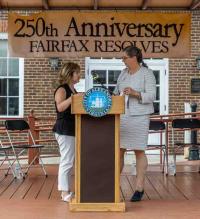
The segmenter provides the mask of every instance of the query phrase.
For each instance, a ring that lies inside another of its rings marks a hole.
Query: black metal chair
[[[168,175],[168,150],[165,143],[164,144],[162,140],[160,143],[161,144],[148,144],[147,146],[147,150],[162,150],[163,154],[162,171],[164,174],[165,170],[165,162],[166,164],[166,175]],[[164,133],[166,138],[166,134],[165,131],[166,131],[165,127],[165,123],[162,121],[156,120],[152,120],[150,121],[149,130],[149,134],[154,133]],[[166,139],[165,140],[166,143]]]
[[[10,161],[9,155],[9,151],[13,150],[12,149],[12,147],[10,146],[4,146],[1,140],[0,141],[0,157],[3,157],[3,159],[0,165],[1,168],[2,166],[6,161],[8,164],[8,168],[5,174],[6,177],[9,173],[9,171],[10,169],[13,175],[15,179],[16,178],[15,173],[15,172]]]
[[[44,146],[45,145],[36,144],[34,139],[30,130],[29,124],[24,120],[20,119],[21,120],[6,120],[5,123],[6,130],[8,138],[14,154],[15,158],[14,163],[13,161],[12,166],[16,161],[19,166],[21,175],[22,175],[24,179],[26,175],[27,175],[30,168],[33,165],[37,158],[39,159],[40,163],[40,167],[41,167],[43,171],[45,176],[47,177],[47,174],[42,160],[40,156],[41,150]],[[31,162],[27,167],[26,171],[24,173],[22,170],[21,163],[20,165],[19,159],[22,154],[29,149],[38,149],[38,152],[35,156]],[[23,133],[27,133],[30,137],[33,143],[32,145],[26,144],[14,145],[13,143],[13,139],[15,131],[19,131]],[[16,153],[16,148],[19,151],[17,152]]]
[[[175,165],[174,171],[174,175],[176,175],[176,154],[179,150],[184,148],[185,147],[195,146],[198,147],[200,146],[200,143],[194,142],[189,143],[179,142],[175,142],[174,138],[175,132],[175,131],[179,130],[183,131],[194,130],[200,129],[200,120],[196,118],[185,118],[183,119],[174,119],[172,122],[172,145],[173,149],[174,167]],[[199,167],[199,171],[200,173],[200,169]]]

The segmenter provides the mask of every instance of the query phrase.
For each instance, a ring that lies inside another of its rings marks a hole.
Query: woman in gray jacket
[[[122,71],[118,79],[116,89],[115,87],[114,93],[120,95],[125,95],[125,114],[121,116],[120,134],[121,148],[120,152],[121,160],[121,172],[124,164],[124,154],[126,150],[134,150],[136,157],[136,172],[137,170],[136,187],[135,192],[132,197],[130,201],[140,201],[144,193],[144,185],[145,175],[148,163],[147,158],[145,152],[146,147],[147,147],[150,116],[154,111],[153,102],[156,97],[156,84],[154,75],[152,70],[148,69],[146,65],[143,61],[142,54],[140,49],[134,46],[130,46],[124,49],[124,53],[122,58],[127,68]]]

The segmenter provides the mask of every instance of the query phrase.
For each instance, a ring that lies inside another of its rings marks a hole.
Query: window
[[[119,75],[124,67],[123,62],[122,64],[121,60],[115,59],[94,59],[86,58],[86,72],[87,70],[88,74],[86,74],[86,89],[93,87],[101,86],[102,85],[109,89],[109,91],[113,91],[116,85]]]
[[[8,57],[8,43],[7,38],[4,34],[0,34],[0,116],[3,117],[16,117],[23,116],[23,72],[24,68],[23,59],[19,58],[16,58]]]
[[[113,92],[114,89],[116,85],[117,81],[118,78],[121,71],[122,70],[110,70],[106,69],[108,70],[92,70],[91,74],[93,74],[91,75],[97,74],[99,77],[93,80],[93,85],[94,87],[98,86],[103,85],[107,88],[108,88],[109,91]]]
[[[156,99],[153,104],[154,104],[154,114],[158,114],[159,116],[160,112],[160,71],[158,70],[153,70],[154,75],[156,80]]]
[[[98,86],[103,85],[111,91],[113,91],[116,85],[118,77],[122,69],[126,68],[125,67],[124,63],[119,59],[102,59],[86,58],[86,89],[87,89]],[[167,95],[168,97],[168,81],[166,73],[167,65],[168,65],[168,61],[164,59],[160,60],[156,59],[146,59],[145,62],[148,66],[151,70],[152,68],[156,81],[156,99],[154,102],[154,114],[158,115],[161,114],[166,114],[167,112],[168,100]]]

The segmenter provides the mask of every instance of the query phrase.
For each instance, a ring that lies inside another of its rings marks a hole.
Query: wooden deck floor
[[[119,213],[110,213],[108,218],[114,218],[114,215],[120,218],[126,216],[132,218],[133,214],[141,215],[135,218],[177,218],[181,216],[183,218],[200,218],[200,174],[194,171],[196,167],[192,166],[187,167],[183,166],[179,167],[179,170],[189,170],[189,172],[178,173],[176,177],[172,176],[167,177],[158,171],[160,167],[150,167],[146,177],[144,202],[136,203],[130,203],[129,200],[134,190],[135,182],[135,176],[130,175],[129,167],[126,167],[121,177],[121,196],[126,202],[127,212],[123,214]],[[39,169],[34,169],[25,180],[15,180],[12,176],[4,177],[1,171],[0,180],[0,214],[4,215],[3,219],[20,218],[40,218],[44,219],[55,218],[57,219],[62,218],[80,218],[80,214],[84,218],[88,218],[87,216],[95,215],[95,213],[69,213],[67,204],[60,201],[60,195],[57,189],[57,165],[48,165],[47,170],[49,175],[48,178],[43,177]],[[108,216],[104,213],[96,213],[100,216]],[[164,211],[168,217],[164,216]],[[161,208],[163,212],[160,212]]]

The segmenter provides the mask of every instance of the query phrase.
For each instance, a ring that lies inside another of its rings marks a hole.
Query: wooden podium
[[[76,139],[75,144],[75,198],[69,204],[70,211],[118,211],[122,212],[125,211],[125,203],[120,201],[120,147],[119,143],[120,129],[120,114],[124,114],[124,97],[118,96],[112,96],[112,105],[111,109],[107,115],[99,118],[88,115],[83,108],[83,96],[76,95],[72,97],[72,113],[75,114],[75,123],[76,127],[75,134]]]

